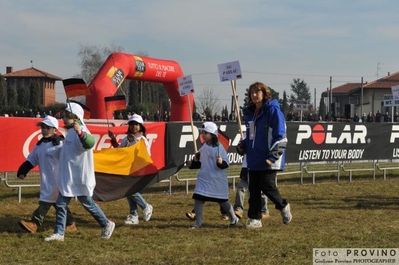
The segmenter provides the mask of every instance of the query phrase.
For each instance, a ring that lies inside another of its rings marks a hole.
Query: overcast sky
[[[223,104],[230,106],[232,90],[229,82],[220,83],[217,65],[239,60],[243,78],[237,81],[237,92],[241,106],[246,88],[255,81],[264,82],[282,95],[284,91],[291,95],[290,85],[294,78],[300,78],[308,84],[314,102],[314,88],[317,92],[316,99],[319,105],[320,95],[330,85],[329,80],[332,75],[332,88],[348,82],[360,82],[362,75],[365,81],[372,81],[399,70],[399,2],[395,0],[283,0],[268,1],[248,0],[157,0],[137,1],[71,0],[65,1],[43,0],[39,1],[17,0],[2,0],[0,6],[0,73],[4,74],[7,66],[12,66],[15,71],[31,67],[31,59],[34,67],[64,78],[69,78],[80,72],[78,53],[79,45],[109,47],[113,44],[124,48],[124,52],[134,54],[145,51],[149,57],[178,61],[185,75],[192,75],[196,96],[204,89],[213,89]],[[57,99],[63,101],[65,97],[61,81],[57,84]]]

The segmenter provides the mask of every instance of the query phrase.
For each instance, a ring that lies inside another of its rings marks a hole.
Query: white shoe
[[[49,236],[44,239],[44,241],[64,241],[64,235],[58,234],[53,234]]]
[[[149,204],[147,204],[146,208],[143,209],[143,220],[147,222],[148,221],[149,221],[152,215],[153,210],[153,206]]]
[[[286,224],[290,223],[292,219],[292,215],[290,209],[290,204],[288,203],[285,208],[282,209],[281,212],[282,217],[284,225],[285,224]]]
[[[127,225],[137,225],[139,224],[139,220],[138,215],[135,215],[129,214],[124,222]]]
[[[111,221],[108,221],[108,225],[106,227],[102,228],[101,234],[101,238],[108,239],[111,237],[115,228],[115,223]]]
[[[262,227],[262,223],[260,219],[248,219],[246,226],[247,229],[260,228]]]
[[[237,217],[236,217],[234,221],[229,224],[229,227],[236,227],[237,226],[240,219]]]

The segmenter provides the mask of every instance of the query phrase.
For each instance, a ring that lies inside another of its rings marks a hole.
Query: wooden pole
[[[235,109],[237,120],[238,125],[241,137],[242,139],[243,137],[243,132],[241,126],[241,118],[239,110],[237,97],[236,94],[236,80],[231,80],[232,91],[233,93]]]
[[[196,140],[194,134],[194,128],[192,114],[191,106],[190,102],[190,98],[189,95],[191,94],[187,94],[188,106],[190,118],[191,128],[193,140],[194,148],[195,153],[197,153],[198,149],[197,148]]]

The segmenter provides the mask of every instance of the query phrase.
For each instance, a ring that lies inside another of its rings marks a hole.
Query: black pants
[[[249,170],[249,193],[250,191],[249,202],[248,217],[251,219],[262,219],[261,210],[262,206],[261,191],[275,204],[275,209],[281,210],[287,205],[287,201],[281,197],[280,193],[276,185],[276,179],[277,171],[273,170],[257,171],[253,171]]]
[[[42,201],[39,201],[39,205],[32,215],[31,220],[39,226],[43,226],[42,225],[44,221],[44,217],[45,217],[52,206],[56,209],[56,204],[54,203],[50,203]],[[75,220],[72,213],[70,211],[68,207],[67,210],[67,220],[66,225],[70,225],[75,222]]]

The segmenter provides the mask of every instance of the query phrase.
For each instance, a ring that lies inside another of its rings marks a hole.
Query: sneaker
[[[196,214],[191,212],[186,212],[186,214],[185,214],[187,218],[191,220],[191,221],[195,221],[196,217]]]
[[[102,228],[101,234],[101,238],[105,239],[109,239],[112,235],[113,232],[115,228],[115,223],[111,221],[108,221],[108,225],[106,227]]]
[[[147,222],[148,221],[149,221],[152,215],[153,210],[153,206],[149,204],[147,204],[146,208],[143,209],[143,220]]]
[[[65,231],[71,232],[72,231],[77,231],[77,228],[75,223],[73,223],[71,224],[66,226]]]
[[[44,239],[44,241],[64,241],[64,235],[58,234],[53,234],[49,236]]]
[[[229,220],[228,214],[222,214],[221,216],[221,220]]]
[[[260,228],[262,227],[262,223],[260,219],[248,219],[246,226],[247,229]]]
[[[269,213],[262,213],[262,219],[266,219],[270,217]]]
[[[37,227],[36,223],[30,221],[26,221],[22,220],[18,223],[20,227],[27,231],[31,233],[35,233],[36,232],[38,227]]]
[[[236,227],[237,226],[240,219],[241,218],[236,217],[234,221],[229,224],[229,227]]]
[[[137,225],[139,224],[139,220],[138,215],[135,215],[129,214],[124,222],[127,225]]]
[[[201,227],[201,225],[193,225],[188,228],[190,229],[197,229]]]
[[[235,211],[234,212],[237,218],[241,219],[243,217],[243,213],[237,210]]]
[[[292,215],[290,209],[290,204],[288,203],[281,211],[281,213],[283,221],[284,224],[288,224],[290,223],[292,219]]]

